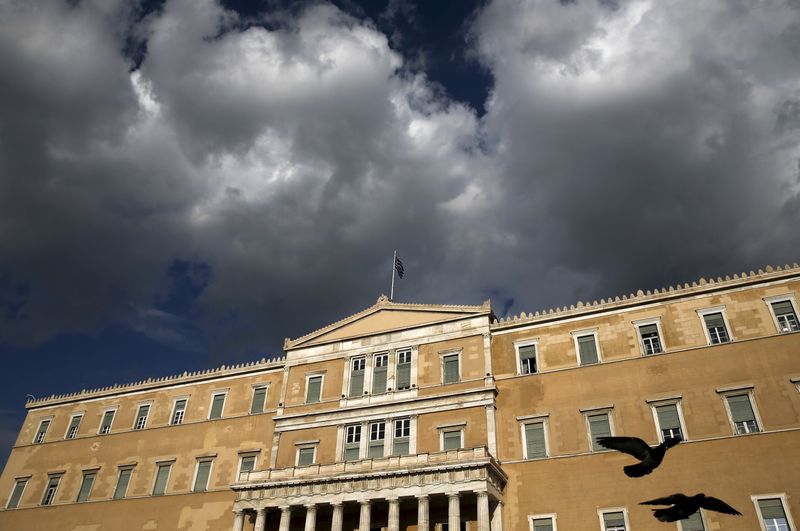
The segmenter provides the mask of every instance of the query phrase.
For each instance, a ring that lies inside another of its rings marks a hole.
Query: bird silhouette
[[[687,518],[696,512],[701,508],[732,515],[741,515],[741,513],[721,500],[701,493],[691,496],[687,496],[681,493],[677,493],[666,497],[655,499],[639,503],[642,505],[673,505],[669,508],[653,509],[653,513],[654,517],[663,522],[673,522]]]
[[[679,438],[668,438],[660,444],[654,447],[649,446],[646,442],[641,439],[635,437],[614,436],[610,437],[601,437],[597,439],[597,443],[606,448],[619,451],[633,456],[640,460],[640,463],[629,465],[624,467],[624,472],[630,477],[641,477],[650,473],[661,464],[667,450],[680,442]]]

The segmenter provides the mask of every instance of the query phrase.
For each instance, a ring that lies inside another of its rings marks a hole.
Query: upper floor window
[[[222,418],[225,400],[226,400],[227,392],[217,392],[212,395],[212,399],[209,416],[209,420],[217,419]]]
[[[49,426],[51,422],[51,419],[45,419],[40,421],[39,427],[36,434],[33,442],[36,444],[42,443],[46,436]]]
[[[182,424],[184,419],[188,400],[186,399],[179,399],[174,402],[174,405],[170,424],[177,425]]]
[[[404,349],[396,351],[396,375],[397,389],[400,390],[410,389],[411,385],[411,373],[412,349]]]
[[[610,411],[599,411],[586,413],[586,418],[592,451],[596,452],[607,450],[597,442],[599,438],[612,436],[612,430],[610,416]]]
[[[194,483],[193,486],[193,492],[204,492],[208,490],[208,484],[213,463],[213,459],[204,458],[197,460]]]
[[[640,345],[643,355],[650,355],[662,353],[664,349],[660,331],[660,323],[659,319],[647,319],[649,320],[634,321],[634,325],[637,329]]]
[[[524,375],[527,374],[533,374],[538,372],[537,353],[537,340],[526,340],[528,341],[516,342],[514,344],[517,354],[518,374]]]
[[[145,429],[150,409],[150,404],[145,404],[139,406],[137,413],[135,422],[134,427],[135,430]]]
[[[316,453],[316,445],[305,445],[307,446],[302,446],[297,449],[296,462],[296,466],[306,466],[311,465],[315,463]]]
[[[723,307],[718,307],[697,311],[703,320],[705,330],[707,338],[709,344],[718,344],[730,342],[731,338],[724,313]]]
[[[786,511],[786,504],[785,495],[769,495],[767,496],[755,496],[753,497],[759,516],[762,527],[765,531],[792,531],[794,528]]]
[[[598,363],[600,359],[599,350],[596,331],[583,331],[581,332],[573,332],[573,336],[579,364],[583,366]]]
[[[255,414],[264,412],[266,402],[267,390],[268,389],[266,385],[257,385],[253,387],[253,393],[250,411],[251,414]]]
[[[384,457],[385,435],[385,421],[376,422],[370,423],[369,427],[370,431],[368,451],[368,457],[373,458]]]
[[[751,399],[752,397],[749,391],[735,393],[727,393],[725,397],[731,421],[734,427],[734,433],[738,435],[759,432],[760,430]]]
[[[154,496],[158,495],[162,495],[166,493],[168,482],[172,464],[172,462],[157,464],[156,476],[152,493]]]
[[[352,461],[360,459],[361,428],[361,425],[348,425],[345,429],[345,436],[344,459],[347,461]]]
[[[112,426],[116,411],[116,409],[111,409],[105,411],[102,418],[98,434],[103,435],[108,434],[110,431]]]
[[[372,390],[372,394],[378,394],[386,392],[388,371],[388,361],[389,357],[387,352],[373,355],[373,367]]]
[[[776,326],[779,333],[783,333],[794,332],[800,330],[800,326],[795,309],[792,296],[783,295],[785,296],[772,297],[765,299],[768,303],[772,311]]]
[[[358,358],[352,358],[350,361],[351,370],[350,371],[350,376],[349,397],[358,397],[364,394],[364,380],[366,369],[366,357],[360,357]]]
[[[405,455],[409,454],[410,426],[411,422],[411,418],[395,419],[394,422],[394,434],[392,446],[392,455]]]
[[[83,414],[78,414],[72,416],[65,435],[65,439],[72,439],[76,437],[81,421],[83,417]]]
[[[21,500],[23,494],[28,482],[28,478],[20,478],[15,481],[15,484],[10,497],[5,508],[10,509],[17,508]]]
[[[531,531],[556,531],[556,515],[555,514],[551,515],[534,515],[529,517]]]
[[[76,502],[84,502],[88,500],[91,493],[92,488],[96,478],[96,471],[85,471],[83,475]]]
[[[653,407],[659,433],[659,437],[662,442],[667,439],[673,438],[674,439],[685,440],[684,431],[682,427],[681,417],[679,409],[679,401],[664,403],[654,404]]]
[[[133,470],[133,466],[126,466],[124,467],[120,467],[116,485],[113,495],[113,499],[122,499],[126,497],[129,484],[132,476]]]
[[[440,440],[441,448],[443,451],[463,448],[464,425],[457,427],[444,427],[440,428]]]
[[[248,453],[244,453],[240,454],[239,473],[240,474],[244,472],[251,472],[256,469],[257,453],[253,452]]]
[[[320,402],[323,382],[323,375],[319,374],[307,375],[306,380],[306,403],[313,403]]]
[[[545,419],[523,421],[523,437],[524,459],[538,459],[547,457],[547,451],[545,427]]]
[[[680,520],[680,531],[706,531],[706,529],[702,513],[702,508],[689,517],[684,519]]]
[[[443,384],[455,383],[460,381],[460,353],[454,353],[441,356],[442,366]]]
[[[48,480],[42,500],[41,505],[51,505],[53,502],[61,479],[61,475],[50,475]]]
[[[625,531],[628,529],[627,522],[627,516],[625,510],[607,510],[601,511],[601,529],[604,531]]]

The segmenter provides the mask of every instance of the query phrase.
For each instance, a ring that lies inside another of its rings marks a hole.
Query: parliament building
[[[7,531],[195,530],[212,531],[316,530],[517,531],[791,531],[800,530],[800,266],[793,264],[509,317],[496,318],[489,302],[473,306],[400,303],[381,296],[373,306],[299,338],[286,340],[282,357],[27,401],[27,414],[0,480],[0,529]],[[626,476],[622,467],[637,462],[632,456],[600,447],[597,438],[610,435],[634,436],[654,446],[666,438],[681,438],[654,472],[638,479]],[[662,523],[640,502],[680,492],[718,497],[742,513],[741,517],[703,510],[680,522]]]

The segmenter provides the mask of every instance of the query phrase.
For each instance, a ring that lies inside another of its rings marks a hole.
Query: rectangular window
[[[239,473],[248,472],[248,473],[254,471],[256,466],[256,455],[251,454],[249,455],[242,455],[240,459]]]
[[[756,500],[761,519],[763,523],[764,527],[767,531],[790,531],[792,530],[781,498],[766,498]]]
[[[256,414],[264,412],[265,405],[266,401],[267,390],[267,386],[258,386],[253,388],[253,395],[250,412],[252,414]]]
[[[323,376],[321,375],[307,376],[306,403],[313,403],[320,402],[322,384],[323,382]]]
[[[302,447],[297,449],[297,466],[306,466],[314,464],[315,458],[315,447]]]
[[[34,443],[37,444],[42,443],[44,440],[50,424],[51,420],[47,419],[41,421],[38,429],[34,439]]]
[[[227,393],[223,392],[213,394],[212,402],[210,410],[209,419],[210,420],[222,418],[223,414],[224,403],[226,398]]]
[[[603,528],[604,531],[625,531],[627,530],[625,519],[624,512],[620,511],[616,511],[612,512],[606,512],[602,514]]]
[[[463,429],[451,429],[449,430],[442,430],[442,450],[453,450],[462,448],[462,437]]]
[[[27,486],[28,478],[16,480],[15,484],[8,502],[6,508],[9,509],[17,508],[18,507],[25,489],[26,485]]]
[[[410,451],[409,443],[410,435],[410,421],[409,417],[404,419],[396,419],[394,422],[394,433],[392,451],[392,455],[408,455]]]
[[[544,421],[532,422],[524,424],[524,431],[525,459],[535,459],[547,457],[544,425]]]
[[[359,425],[350,425],[345,427],[345,440],[344,459],[347,461],[351,461],[358,460],[360,456],[361,426]]]
[[[527,345],[519,345],[517,348],[519,360],[519,373],[524,375],[527,374],[533,374],[538,372],[537,367],[536,351],[537,345],[535,344],[529,344]]]
[[[156,477],[152,494],[155,495],[163,495],[166,493],[169,476],[171,469],[171,462],[166,464],[159,464],[157,467]]]
[[[350,397],[358,397],[364,394],[364,379],[366,363],[366,358],[363,357],[351,359],[350,383],[349,394]]]
[[[98,433],[98,434],[103,435],[108,434],[111,429],[115,415],[116,410],[106,410],[103,415]]]
[[[387,383],[388,361],[388,353],[383,353],[374,355],[373,360],[372,394],[380,394],[386,392]]]
[[[585,365],[596,364],[599,360],[597,343],[595,334],[588,334],[576,336],[580,365]]]
[[[51,505],[53,502],[60,482],[61,476],[50,476],[45,490],[41,505]]]
[[[771,303],[771,306],[778,325],[778,331],[781,333],[786,333],[800,330],[796,313],[793,307],[791,300],[784,300]]]
[[[459,353],[442,356],[443,374],[443,383],[446,384],[460,382]]]
[[[642,346],[643,352],[646,355],[651,355],[661,353],[663,352],[661,341],[659,334],[658,325],[654,323],[639,326],[638,329]]]
[[[64,439],[72,439],[76,437],[83,415],[75,415],[71,417],[70,422]]]
[[[133,469],[134,468],[130,467],[119,468],[119,473],[116,485],[113,496],[113,499],[122,499],[126,497],[129,484],[132,476]]]
[[[88,500],[96,477],[96,471],[92,471],[90,472],[84,472],[81,484],[76,501],[79,502],[84,502]]]
[[[706,531],[702,516],[702,510],[699,510],[687,518],[680,520],[680,531]]]
[[[554,517],[533,517],[531,520],[532,531],[554,531]]]
[[[370,432],[368,452],[368,457],[373,458],[379,458],[384,456],[385,430],[385,422],[375,422],[370,424]]]
[[[728,332],[725,323],[723,315],[720,311],[712,313],[703,314],[703,317],[710,343],[715,344],[725,343],[730,341]]]
[[[677,403],[659,405],[655,406],[656,418],[657,418],[659,431],[662,441],[671,438],[680,440],[684,440]]]
[[[208,490],[208,486],[213,460],[209,459],[202,459],[197,461],[195,479],[193,487],[193,492],[204,492]]]
[[[612,436],[609,416],[608,412],[588,414],[587,419],[591,441],[591,447],[592,451],[603,451],[606,449],[598,444],[597,440],[602,437],[607,437]]]
[[[396,351],[397,362],[396,373],[397,389],[400,390],[410,389],[411,385],[411,365],[412,353],[411,349],[407,349],[403,350]]]
[[[175,425],[179,425],[183,422],[185,414],[187,403],[187,399],[180,399],[175,401],[171,419],[171,424]]]
[[[726,397],[732,421],[735,428],[735,434],[746,434],[760,431],[751,402],[749,393],[727,395]]]
[[[150,405],[140,405],[138,410],[134,427],[135,430],[145,429],[150,409]]]

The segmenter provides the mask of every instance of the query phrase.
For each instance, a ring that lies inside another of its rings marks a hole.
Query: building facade
[[[381,297],[373,307],[300,338],[287,340],[280,358],[28,401],[27,415],[0,480],[0,529],[105,530],[415,530],[419,531],[574,530],[798,530],[800,514],[800,338],[798,323],[800,268],[795,264],[535,313],[496,319],[488,302],[476,307],[396,303]],[[640,502],[678,492],[707,494],[723,499],[744,514],[738,517],[703,511],[680,523],[659,523]],[[638,436],[653,446],[668,437],[683,439],[651,475],[629,479],[621,468],[635,462],[632,457],[603,449],[595,440],[604,435]]]

